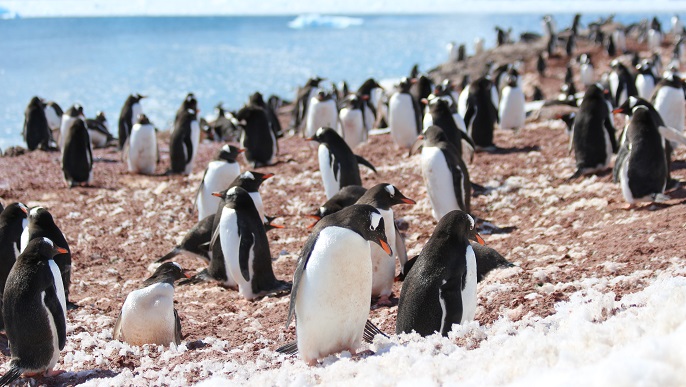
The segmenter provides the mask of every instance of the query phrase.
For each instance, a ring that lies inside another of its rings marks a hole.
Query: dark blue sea
[[[335,82],[346,80],[353,88],[369,77],[384,79],[405,76],[415,62],[425,71],[445,61],[449,42],[467,42],[470,51],[475,37],[485,37],[487,47],[493,46],[495,39],[494,26],[512,27],[515,36],[524,31],[542,32],[541,14],[458,14],[443,16],[365,16],[332,20],[321,18],[301,20],[301,25],[288,26],[296,17],[215,17],[45,18],[0,20],[0,148],[20,144],[24,110],[33,95],[58,102],[65,110],[76,101],[84,106],[87,118],[103,110],[109,119],[111,128],[115,128],[121,106],[129,93],[140,93],[149,97],[142,102],[143,110],[160,129],[168,128],[181,101],[188,92],[195,92],[203,115],[210,114],[214,105],[221,101],[230,109],[238,109],[254,91],[292,99],[297,88],[311,76],[318,75]],[[625,14],[616,16],[615,20],[627,23],[654,15]],[[573,14],[555,15],[558,28],[570,25]],[[581,23],[596,20],[599,15],[586,15]],[[670,15],[661,15],[664,28],[668,28]]]

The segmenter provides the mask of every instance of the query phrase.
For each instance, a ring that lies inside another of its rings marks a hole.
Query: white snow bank
[[[344,29],[353,26],[358,26],[363,24],[363,19],[343,16],[331,16],[315,14],[305,14],[298,16],[293,20],[288,23],[289,27],[294,29],[317,28],[327,28]]]

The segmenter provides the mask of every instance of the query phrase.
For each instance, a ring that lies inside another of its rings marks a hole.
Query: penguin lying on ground
[[[11,358],[8,372],[0,378],[0,385],[8,385],[22,374],[26,376],[34,376],[42,374],[46,376],[55,376],[64,371],[52,371],[59,358],[59,352],[64,348],[66,341],[66,306],[60,271],[53,260],[54,256],[67,253],[66,249],[55,245],[49,238],[37,238],[30,241],[23,253],[19,256],[8,277],[3,296],[3,312],[5,323],[5,329],[9,344]]]
[[[9,273],[15,262],[19,254],[21,233],[27,223],[28,209],[23,203],[12,203],[5,209],[0,212],[0,330],[4,329],[4,321],[2,317],[2,295]]]
[[[117,141],[109,131],[109,127],[107,119],[104,112],[98,111],[95,118],[86,120],[86,125],[90,135],[91,143],[93,148],[102,148],[107,147],[113,144]]]
[[[476,260],[473,248],[470,244],[468,238],[473,237],[483,245],[483,240],[475,233],[473,217],[462,211],[456,210],[447,214],[439,222],[431,237],[422,250],[416,262],[405,278],[399,301],[396,328],[396,333],[408,333],[415,331],[423,337],[437,332],[446,337],[454,324],[460,324],[474,319],[477,300],[476,293],[477,275]]]
[[[123,341],[133,345],[153,344],[166,346],[173,342],[179,346],[182,337],[180,320],[173,301],[174,291],[174,282],[182,278],[188,278],[179,264],[172,262],[168,262],[159,266],[151,277],[145,280],[142,288],[130,292],[127,296],[113,330],[113,339]]]
[[[370,243],[379,244],[389,256],[392,252],[387,242],[383,217],[374,207],[367,205],[353,205],[322,219],[317,225],[303,247],[294,276],[294,282],[287,321],[288,326],[295,313],[298,351],[307,365],[315,365],[318,360],[332,354],[346,350],[354,355],[361,342],[369,312],[371,296],[372,270]]]

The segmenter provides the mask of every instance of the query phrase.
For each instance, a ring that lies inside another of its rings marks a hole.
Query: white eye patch
[[[473,230],[475,225],[474,219],[468,214],[467,215],[467,216],[470,222],[470,230]]]
[[[375,230],[377,229],[382,218],[382,217],[380,214],[376,213],[371,213],[371,217],[370,218],[371,222],[370,229],[374,231]]]
[[[48,238],[46,237],[42,237],[43,241],[53,247],[54,247],[54,245],[52,241]]]
[[[383,188],[389,193],[391,197],[394,197],[395,193],[395,187],[392,185],[387,185]]]
[[[255,178],[253,174],[250,172],[248,171],[243,173],[243,177],[246,178],[253,180],[255,180]]]

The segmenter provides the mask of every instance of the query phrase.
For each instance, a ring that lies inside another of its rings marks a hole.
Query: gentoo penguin
[[[369,315],[372,283],[372,268],[370,243],[375,243],[381,246],[386,253],[393,254],[386,239],[383,216],[374,207],[367,205],[353,205],[322,219],[313,230],[301,251],[294,277],[287,323],[288,327],[295,313],[298,352],[308,365],[315,365],[318,360],[335,353],[347,350],[354,355],[361,342],[366,321]]]
[[[453,210],[460,209],[466,212],[470,212],[471,185],[467,168],[462,159],[458,156],[458,152],[454,145],[449,141],[441,128],[437,126],[431,126],[423,135],[424,142],[421,157],[422,174],[426,185],[432,207],[432,214],[436,220],[440,220],[446,214]]]
[[[427,76],[423,75],[419,75],[417,78],[413,79],[411,83],[410,92],[418,102],[426,98],[432,93],[433,87],[433,82]]]
[[[209,244],[211,240],[215,214],[213,214],[204,218],[195,224],[186,234],[180,243],[174,247],[171,251],[154,262],[161,263],[169,260],[184,252],[187,252],[201,259],[206,263],[209,264],[211,259],[209,248]]]
[[[23,136],[28,150],[32,151],[36,149],[48,150],[51,138],[51,133],[45,113],[43,102],[37,97],[33,97],[29,103],[25,111],[25,117],[23,131]]]
[[[218,142],[231,141],[235,141],[239,138],[237,134],[238,130],[230,118],[234,118],[233,114],[224,110],[221,102],[215,106],[215,115],[211,118],[206,118],[208,129],[208,137]]]
[[[302,132],[307,118],[307,110],[310,102],[317,90],[320,82],[325,79],[318,77],[309,78],[304,87],[299,89],[296,95],[295,107],[294,107],[292,115],[292,129],[297,132]]]
[[[482,37],[476,37],[473,42],[474,54],[477,55],[483,53],[484,49],[485,39]]]
[[[210,215],[216,214],[220,201],[220,199],[212,195],[213,192],[219,192],[225,190],[240,174],[240,166],[236,159],[243,150],[231,145],[225,144],[218,152],[214,160],[209,163],[206,169],[196,195],[196,201],[198,212],[198,221],[199,221]]]
[[[395,224],[394,216],[392,206],[398,204],[416,204],[415,201],[406,197],[393,185],[383,183],[370,188],[357,202],[357,204],[367,204],[372,206],[377,209],[382,216],[386,227],[386,239],[391,249],[396,254],[389,254],[379,246],[373,245],[371,247],[372,269],[373,273],[372,290],[372,297],[380,297],[376,305],[383,306],[388,306],[392,305],[389,299],[392,292],[395,274],[395,255],[397,255],[401,268],[407,261],[407,255],[401,255],[400,252],[405,253],[404,242],[400,236]],[[400,249],[396,244],[404,244]]]
[[[675,35],[679,35],[684,33],[684,26],[679,17],[676,13],[670,20],[672,29],[672,33]]]
[[[619,54],[627,53],[626,38],[623,28],[616,28],[612,33],[613,40],[615,45],[615,48]]]
[[[62,168],[65,181],[69,187],[74,187],[80,184],[89,184],[92,179],[92,174],[93,160],[90,137],[84,121],[80,118],[73,121],[71,125],[67,128],[62,137],[64,140],[62,148]]]
[[[83,108],[80,104],[73,104],[68,110],[63,113],[60,128],[59,145],[61,150],[63,151],[65,146],[65,140],[67,131],[71,128],[74,123],[79,120],[85,120]],[[84,126],[85,128],[85,121]]]
[[[198,102],[193,92],[189,92],[183,100],[180,106],[177,110],[175,116],[175,123],[179,120],[186,111],[190,110],[194,110],[197,114],[199,111],[198,106]],[[174,128],[177,126],[175,125]]]
[[[54,376],[62,372],[52,370],[59,358],[59,352],[64,348],[66,341],[66,313],[65,296],[61,286],[62,282],[59,271],[53,259],[54,255],[62,254],[67,250],[55,244],[49,238],[36,238],[30,242],[23,253],[19,256],[8,277],[3,296],[3,311],[6,335],[9,343],[11,358],[8,372],[0,378],[0,385],[8,385],[22,374],[26,376]]]
[[[313,137],[307,140],[319,142],[318,156],[320,169],[327,199],[329,199],[343,187],[350,185],[362,185],[361,180],[358,163],[365,165],[371,169],[376,173],[374,166],[362,157],[354,154],[342,138],[332,128],[320,128]]]
[[[347,144],[351,149],[362,143],[367,142],[368,132],[372,126],[367,126],[365,122],[364,109],[368,109],[365,101],[356,94],[351,94],[342,101],[339,117],[342,136]]]
[[[140,100],[146,97],[139,94],[133,94],[128,96],[121,110],[118,123],[118,146],[119,150],[123,149],[130,132],[138,116],[143,112],[140,104]]]
[[[154,174],[156,166],[159,161],[159,154],[155,127],[144,114],[140,114],[137,118],[137,122],[132,128],[128,142],[128,150],[127,161],[128,171],[132,173],[137,173],[149,175]]]
[[[245,157],[252,167],[256,168],[275,164],[278,150],[278,143],[273,131],[270,127],[269,118],[265,110],[259,107],[248,105],[240,109],[235,115],[236,120],[234,124],[241,129],[240,145],[245,151]]]
[[[410,92],[411,83],[407,78],[403,78],[398,85],[398,91],[392,95],[389,100],[388,117],[391,136],[397,146],[405,148],[410,148],[421,130],[422,113],[419,103]]]
[[[269,105],[265,102],[261,93],[256,92],[250,96],[249,100],[249,104],[255,106],[260,107],[265,110],[269,120],[271,128],[273,132],[275,137],[278,138],[283,136],[282,129],[275,110]]]
[[[276,279],[273,272],[271,262],[272,260],[263,220],[256,208],[254,202],[247,191],[239,187],[232,187],[224,195],[224,207],[218,211],[219,217],[219,224],[212,237],[212,241],[219,240],[223,254],[226,276],[233,279],[241,296],[248,300],[252,300],[270,294],[278,294],[290,290],[291,284]]]
[[[477,300],[476,294],[477,276],[476,260],[474,250],[469,242],[469,238],[475,238],[483,245],[483,241],[474,230],[474,218],[462,211],[456,210],[450,212],[440,220],[432,235],[422,250],[413,267],[406,275],[399,301],[396,326],[396,333],[409,333],[414,331],[424,337],[438,332],[445,337],[451,330],[453,324],[461,324],[474,319]]]
[[[43,101],[45,115],[51,132],[51,139],[57,138],[61,125],[62,117],[64,113],[62,109],[56,102],[52,101]]]
[[[20,239],[23,229],[27,223],[28,209],[23,203],[12,203],[0,213],[0,330],[4,329],[4,323],[1,312],[2,311],[1,302],[2,295],[8,275],[19,254],[20,243]]]
[[[429,110],[425,117],[423,122],[424,128],[424,132],[430,127],[434,125],[440,127],[449,141],[454,145],[458,156],[467,162],[471,160],[476,146],[474,142],[466,132],[466,126],[463,120],[457,112],[453,113],[448,106],[447,101],[442,98],[435,98],[428,101],[428,106]]]
[[[684,99],[684,83],[682,79],[672,72],[667,72],[664,77],[657,84],[651,98],[651,102],[662,118],[666,126],[676,129],[680,133],[684,133],[684,118],[685,114]]]
[[[545,77],[546,62],[542,52],[539,54],[537,58],[536,67],[538,73],[541,77]]]
[[[569,84],[573,84],[574,82],[574,78],[573,71],[571,63],[569,64],[567,64],[566,71],[564,79],[564,83]]]
[[[144,280],[142,288],[132,291],[127,295],[113,330],[113,339],[122,341],[132,345],[141,346],[145,344],[151,344],[167,346],[171,343],[180,344],[182,336],[180,319],[174,305],[174,282],[182,278],[189,278],[179,264],[175,262],[167,262],[159,266],[150,278]]]
[[[631,205],[639,201],[662,202],[670,199],[664,193],[668,178],[668,166],[664,148],[664,142],[654,118],[649,109],[644,106],[636,106],[633,110],[631,121],[627,129],[626,138],[628,145],[628,153],[619,168],[620,183],[625,200]]]
[[[308,138],[314,136],[315,132],[321,127],[325,127],[338,128],[338,113],[336,101],[333,93],[324,89],[320,88],[311,99],[308,106],[304,136]],[[338,131],[340,136],[342,136],[342,132]]]
[[[171,162],[170,173],[183,174],[189,175],[192,172],[199,143],[200,131],[196,110],[190,109],[178,113],[178,118],[175,122],[175,126],[170,138],[169,155]]]
[[[92,145],[95,148],[103,148],[108,146],[115,140],[113,135],[109,131],[109,125],[104,112],[98,111],[95,118],[86,120],[86,125],[88,129]]]
[[[386,96],[385,95],[384,90],[375,79],[369,77],[358,89],[356,94],[363,102],[363,117],[366,128],[371,129],[377,121],[380,122],[387,118],[387,107],[384,101]]]
[[[524,127],[526,117],[525,104],[525,97],[521,87],[517,83],[516,78],[508,76],[505,87],[502,90],[499,107],[500,129],[513,129],[517,130]]]
[[[589,55],[585,53],[579,57],[580,68],[579,71],[581,83],[586,87],[587,87],[594,83],[595,79],[594,68]]]
[[[637,73],[636,75],[635,84],[637,91],[637,96],[644,99],[650,99],[653,93],[656,83],[656,79],[654,75],[649,61],[646,60],[636,66]]]
[[[358,185],[352,185],[344,187],[329,199],[321,206],[316,210],[314,214],[308,216],[316,220],[308,228],[314,227],[318,221],[324,217],[339,211],[342,209],[354,204],[366,193],[367,189]]]
[[[498,97],[497,92],[493,86],[493,82],[485,77],[481,77],[469,85],[468,92],[466,99],[466,111],[463,116],[468,129],[468,132],[476,145],[477,149],[496,149],[493,140],[493,136],[494,126],[498,118]]]
[[[592,84],[586,91],[574,121],[572,132],[571,146],[574,148],[577,170],[572,178],[578,177],[584,174],[595,173],[608,167],[612,153],[616,153],[618,149],[610,106],[604,95],[603,87],[599,84]]]
[[[66,251],[55,256],[54,259],[59,269],[61,276],[63,290],[65,294],[67,305],[69,309],[74,309],[79,306],[69,301],[71,278],[71,251],[64,235],[55,223],[53,218],[49,211],[42,207],[34,207],[29,211],[28,218],[28,223],[22,232],[20,240],[20,252],[24,251],[31,240],[44,237],[48,238],[58,245],[64,247]]]
[[[615,59],[611,63],[612,72],[610,72],[609,79],[610,90],[613,100],[613,106],[620,106],[629,96],[637,96],[638,94],[633,76],[624,65]]]
[[[656,17],[653,17],[650,28],[648,32],[648,49],[651,51],[658,51],[662,43],[663,37],[662,33],[661,24]]]
[[[518,71],[514,68],[513,64],[508,63],[500,66],[496,68],[493,72],[492,82],[497,89],[498,96],[500,96],[503,88],[505,87],[508,76],[515,78],[516,83],[519,84],[519,75]]]

